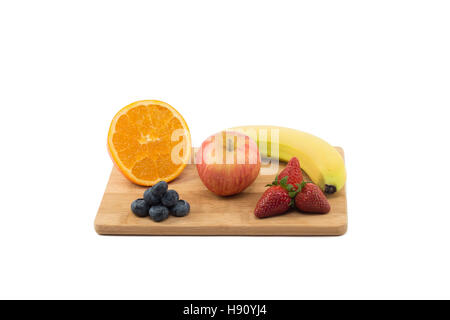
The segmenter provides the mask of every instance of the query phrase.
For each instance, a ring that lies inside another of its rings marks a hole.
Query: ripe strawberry
[[[278,215],[286,212],[289,208],[292,200],[287,190],[281,186],[272,186],[264,192],[262,196],[257,203],[254,213],[257,218],[263,218]]]
[[[278,177],[281,179],[287,176],[288,177],[287,184],[290,184],[294,186],[294,190],[296,190],[296,184],[301,184],[303,180],[302,172],[301,169],[299,161],[296,157],[292,157],[289,161],[287,165],[280,173]]]
[[[293,186],[287,184],[288,178],[287,176],[280,180],[279,181],[278,176],[274,180],[271,184],[265,185],[271,187],[266,190],[258,201],[255,209],[254,213],[257,217],[262,218],[277,215],[284,213],[294,204],[293,199],[296,193]]]
[[[312,183],[308,182],[309,183],[303,182],[302,184],[297,186],[302,189],[295,197],[295,205],[300,211],[310,213],[328,213],[330,210],[330,205],[326,197],[320,189],[319,187]]]

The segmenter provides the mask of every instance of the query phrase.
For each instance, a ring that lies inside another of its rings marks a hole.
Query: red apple
[[[196,165],[200,179],[209,190],[218,195],[223,196],[233,195],[241,192],[254,182],[260,171],[261,161],[257,144],[248,136],[241,133],[230,131],[224,131],[211,136],[203,142],[196,156]]]

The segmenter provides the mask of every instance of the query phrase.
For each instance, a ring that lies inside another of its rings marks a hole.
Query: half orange
[[[180,113],[167,103],[155,100],[144,100],[135,102],[121,109],[114,117],[111,123],[108,135],[108,150],[113,161],[118,168],[130,181],[143,186],[151,186],[160,181],[168,182],[179,176],[191,158],[191,140],[189,128]]]

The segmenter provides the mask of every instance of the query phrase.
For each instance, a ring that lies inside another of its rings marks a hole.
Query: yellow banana
[[[325,141],[313,135],[297,130],[288,128],[272,126],[256,126],[233,127],[230,130],[241,132],[248,135],[257,142],[260,148],[261,155],[265,157],[276,157],[278,152],[278,158],[282,161],[288,162],[291,157],[295,156],[299,159],[302,169],[305,171],[315,184],[319,186],[325,193],[330,194],[337,192],[345,185],[346,179],[346,173],[344,161],[342,157],[336,149]]]

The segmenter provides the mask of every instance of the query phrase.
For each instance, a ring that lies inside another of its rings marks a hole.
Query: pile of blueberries
[[[179,200],[179,194],[174,190],[168,190],[168,185],[166,181],[162,181],[149,188],[145,191],[143,197],[133,201],[131,205],[131,209],[134,214],[139,217],[145,217],[149,216],[153,221],[158,222],[162,221],[168,218],[170,214],[176,217],[182,217],[187,215],[190,210],[190,206],[188,202],[184,200]]]

